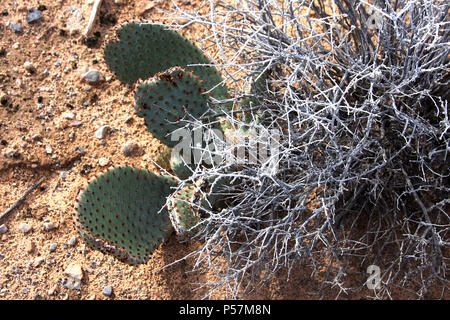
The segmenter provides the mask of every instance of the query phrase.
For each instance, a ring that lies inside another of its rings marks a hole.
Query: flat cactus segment
[[[199,78],[204,80],[207,90],[211,89],[222,81],[220,74],[216,68],[212,66],[187,66],[191,64],[211,64],[211,61],[205,56],[203,52],[190,41],[177,32],[168,29],[164,25],[140,22],[134,22],[122,25],[117,31],[118,41],[109,42],[105,47],[104,52],[105,59],[110,68],[114,71],[120,81],[131,85],[141,79],[147,79],[157,73],[175,66],[185,67],[189,72],[193,71]],[[213,94],[218,97],[221,96],[225,97],[227,93],[227,88],[223,86],[219,86],[213,90]]]
[[[168,202],[169,217],[175,230],[179,236],[184,236],[188,234],[192,234],[199,230],[197,228],[193,228],[202,220],[197,209],[192,207],[192,203],[196,200],[195,199],[198,195],[198,187],[192,184],[188,184],[181,190],[171,195]]]
[[[144,117],[147,128],[155,137],[168,146],[173,148],[179,141],[171,141],[170,133],[186,124],[180,121],[184,118],[191,120],[190,116],[199,119],[207,110],[207,95],[203,94],[204,90],[203,84],[191,73],[179,67],[174,67],[162,72],[158,73],[151,79],[137,83],[135,91],[135,111],[137,116]]]
[[[183,160],[182,156],[181,156],[177,154],[172,154],[170,160],[170,167],[173,172],[181,179],[185,179],[189,178],[192,174],[194,169],[195,169],[195,164],[186,164]]]
[[[171,192],[171,188],[176,183],[169,177],[158,175],[148,171],[131,166],[118,165],[110,168],[91,180],[87,186],[83,188],[77,198],[74,222],[80,236],[92,249],[96,249],[112,255],[124,262],[131,264],[146,263],[155,249],[168,237],[171,227],[167,211],[164,209],[159,212],[164,206],[166,198]]]

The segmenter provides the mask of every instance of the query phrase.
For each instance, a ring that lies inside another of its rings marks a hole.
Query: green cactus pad
[[[137,83],[135,93],[135,109],[136,115],[144,118],[148,130],[158,139],[163,143],[170,147],[174,146],[179,142],[171,140],[170,133],[180,128],[186,124],[182,119],[192,120],[191,116],[197,119],[201,117],[207,110],[207,95],[203,94],[204,90],[203,84],[194,74],[179,67],[174,67],[157,74],[151,79]]]
[[[171,192],[171,187],[176,184],[171,178],[155,174],[146,170],[130,166],[117,165],[108,169],[104,172],[90,180],[89,184],[83,188],[76,199],[74,224],[78,231],[80,236],[90,247],[112,255],[129,264],[146,263],[155,249],[168,237],[171,227],[167,211],[164,209],[159,212],[164,205],[167,197]]]
[[[227,95],[227,90],[225,86],[217,86],[222,80],[220,74],[216,68],[212,66],[189,66],[193,64],[211,64],[211,62],[205,54],[191,42],[180,34],[172,30],[167,29],[164,25],[140,22],[133,22],[122,25],[117,31],[118,41],[109,42],[105,47],[104,52],[105,59],[110,68],[114,71],[120,81],[132,85],[140,79],[147,79],[157,73],[168,69],[175,66],[185,67],[189,72],[193,71],[199,78],[204,80],[206,89],[208,90],[213,89],[212,94],[218,98],[225,98]]]
[[[181,190],[171,195],[168,201],[168,206],[169,216],[173,226],[178,235],[181,236],[191,235],[199,230],[199,226],[195,227],[201,220],[198,209],[191,206],[195,202],[198,195],[198,187],[192,184],[188,184]]]
[[[181,156],[177,154],[173,154],[170,159],[170,166],[172,171],[181,179],[186,179],[190,177],[196,165],[192,164],[185,164]]]

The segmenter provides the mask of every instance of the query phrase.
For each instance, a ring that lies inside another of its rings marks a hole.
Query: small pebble
[[[56,226],[51,222],[45,222],[43,225],[45,230],[48,231],[50,231],[56,228]]]
[[[26,61],[23,66],[24,66],[24,67],[28,72],[32,72],[34,69],[34,68],[31,62],[30,61]]]
[[[41,12],[40,11],[33,8],[28,12],[28,13],[26,18],[27,22],[31,24],[36,22],[42,19],[43,17]]]
[[[95,83],[99,82],[103,80],[103,76],[101,74],[98,70],[92,68],[86,67],[85,71],[86,71],[85,73],[81,75],[81,79],[86,81],[90,83]]]
[[[81,147],[75,147],[75,151],[77,151],[81,153],[85,153],[85,150]]]
[[[65,180],[67,175],[66,171],[61,171],[59,177],[60,175],[60,177],[64,182]]]
[[[25,245],[25,251],[29,254],[30,254],[34,251],[35,247],[35,245],[33,241],[28,241]]]
[[[102,290],[102,294],[108,297],[110,297],[112,294],[112,288],[111,286],[107,286]]]
[[[77,237],[73,236],[72,236],[69,241],[68,244],[70,247],[74,247],[76,245],[77,241]]]
[[[5,234],[8,230],[8,229],[5,224],[1,224],[3,225],[0,225],[0,234]]]
[[[53,151],[51,146],[48,144],[45,146],[45,150],[47,154],[52,154],[52,150]]]
[[[20,24],[16,23],[10,23],[10,26],[13,31],[17,33],[21,33],[23,30],[22,26]]]
[[[34,134],[31,136],[32,140],[37,141],[43,140],[42,139],[42,135],[38,134]]]
[[[82,122],[80,121],[73,121],[71,124],[72,127],[78,127],[82,125]]]
[[[99,165],[103,167],[108,165],[109,163],[109,159],[104,157],[100,157],[98,161]]]
[[[75,118],[75,114],[72,112],[65,112],[62,114],[62,118],[70,120],[73,120]]]
[[[19,230],[20,231],[24,233],[28,233],[32,228],[30,225],[24,222],[20,224],[18,228]]]
[[[32,267],[35,268],[39,267],[44,260],[44,258],[42,257],[37,257],[32,264]]]
[[[55,294],[57,290],[57,285],[55,285],[50,289],[49,289],[47,293],[51,296]]]
[[[94,134],[96,138],[100,139],[104,139],[109,132],[111,131],[111,127],[107,125],[104,125],[96,130],[95,134]]]
[[[66,269],[64,272],[68,277],[67,279],[63,279],[63,280],[62,284],[64,288],[72,290],[80,290],[81,288],[81,281],[83,277],[83,272],[81,266],[75,263],[71,263]]]
[[[131,156],[136,155],[140,152],[140,148],[138,144],[134,142],[130,141],[123,146],[122,151],[125,156]]]
[[[50,252],[54,252],[56,250],[58,243],[55,242],[55,243],[50,244],[49,249]]]

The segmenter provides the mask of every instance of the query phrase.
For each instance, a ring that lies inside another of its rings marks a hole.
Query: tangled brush
[[[220,177],[231,181],[225,194],[227,204],[222,211],[209,213],[203,231],[195,236],[205,243],[198,252],[198,265],[207,266],[216,273],[215,280],[202,285],[209,288],[206,298],[224,286],[231,298],[237,298],[273,277],[282,267],[291,270],[298,261],[307,261],[316,270],[324,266],[323,286],[338,287],[341,291],[365,289],[365,282],[356,288],[348,285],[348,278],[355,274],[364,274],[367,266],[376,264],[381,269],[379,288],[372,292],[376,298],[388,298],[395,287],[406,289],[418,298],[424,298],[430,289],[439,289],[442,297],[448,294],[450,180],[449,176],[450,126],[448,112],[450,69],[449,47],[450,33],[448,1],[431,0],[363,1],[339,0],[330,1],[240,0],[231,4],[221,1],[209,2],[206,14],[185,11],[174,4],[173,18],[207,27],[210,35],[202,39],[204,47],[216,46],[218,54],[216,66],[235,90],[228,90],[233,100],[251,99],[246,111],[247,121],[226,111],[222,115],[236,128],[249,128],[254,131],[241,141],[244,148],[252,144],[263,144],[261,132],[269,133],[269,140],[278,140],[278,147],[272,149],[268,162],[246,161],[239,163],[227,161],[196,171],[194,177]],[[220,149],[221,155],[228,159],[236,149],[236,145]],[[262,80],[251,90],[245,89],[256,80]],[[174,28],[187,26],[174,24]]]

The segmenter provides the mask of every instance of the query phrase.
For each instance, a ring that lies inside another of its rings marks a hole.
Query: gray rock
[[[112,295],[112,291],[113,291],[111,286],[107,286],[102,290],[102,294],[108,297],[110,297]]]
[[[68,244],[70,247],[74,247],[77,243],[77,238],[74,236],[72,236],[69,241]]]
[[[60,177],[64,182],[65,180],[67,175],[66,171],[61,171],[59,177],[60,175]]]
[[[64,288],[71,290],[80,290],[81,288],[81,280],[70,277],[68,278],[63,279],[62,284]]]
[[[30,9],[27,15],[26,19],[29,24],[35,23],[36,22],[42,19],[43,17],[42,13],[40,11],[33,8],[31,9]]]
[[[56,242],[51,244],[50,243],[49,250],[50,252],[54,252],[56,250],[58,243]]]
[[[16,23],[10,23],[10,26],[13,31],[17,33],[21,33],[23,30],[22,26],[20,24]]]
[[[99,71],[95,69],[91,68],[86,68],[85,70],[86,72],[80,77],[84,80],[90,83],[95,83],[99,82],[103,80],[103,77]]]
[[[3,225],[0,225],[0,234],[5,234],[8,230],[8,229],[5,224],[1,224]]]

